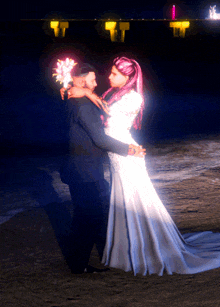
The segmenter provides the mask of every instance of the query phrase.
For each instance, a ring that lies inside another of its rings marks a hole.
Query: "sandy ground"
[[[156,275],[146,276],[133,276],[133,274],[114,269],[100,273],[73,275],[66,264],[62,255],[60,242],[70,221],[71,203],[67,200],[62,203],[56,202],[50,203],[44,207],[29,209],[16,215],[0,226],[0,232],[1,252],[0,256],[1,270],[0,284],[1,306],[6,307],[24,307],[95,306],[119,307],[128,306],[207,306],[212,307],[220,306],[220,269],[213,270],[193,275],[164,275],[160,277]],[[220,232],[220,166],[202,171],[199,175],[174,183],[155,182],[155,186],[163,202],[172,216],[181,232],[212,230]],[[95,247],[90,260],[90,264],[101,268]],[[66,222],[64,226],[60,223],[64,217]]]
[[[132,273],[125,273],[119,270],[112,269],[106,272],[93,274],[72,275],[65,262],[51,223],[45,208],[39,208],[20,213],[0,226],[1,238],[1,306],[46,306],[50,307],[61,306],[171,306],[220,306],[220,269],[194,275],[150,276],[143,277],[139,276],[134,277]],[[218,168],[204,173],[200,178],[186,180],[179,184],[172,185],[160,190],[160,194],[181,231],[215,230],[220,231],[220,204],[219,185],[212,182],[220,170]],[[95,248],[90,261],[92,265],[100,266]],[[54,209],[59,204],[53,203],[50,209]]]

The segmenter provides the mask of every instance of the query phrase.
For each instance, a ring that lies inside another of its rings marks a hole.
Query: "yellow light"
[[[170,27],[175,28],[173,27],[180,28],[189,28],[190,24],[190,22],[189,21],[186,21],[182,22],[170,22]]]
[[[116,28],[116,24],[118,23],[111,21],[107,22],[105,22],[105,30],[114,30]]]
[[[54,29],[55,38],[56,37],[58,37],[60,32],[60,28],[62,32],[62,37],[66,36],[65,35],[65,32],[66,28],[69,28],[69,22],[62,22],[56,21],[52,21],[50,22],[50,26],[53,30]]]
[[[105,30],[109,30],[110,32],[111,41],[114,42],[116,41],[117,34],[116,25],[117,27],[117,22],[111,21],[107,21],[109,22],[105,22]]]
[[[119,26],[120,30],[125,31],[125,30],[129,30],[130,28],[130,23],[128,22],[119,22]]]
[[[172,29],[173,27],[173,33],[174,37],[180,37],[184,38],[185,36],[185,32],[187,27],[188,29],[190,25],[190,22],[188,21],[184,21],[180,22],[181,21],[177,22],[170,22],[169,25]]]
[[[69,28],[69,22],[60,22],[59,28],[62,30],[62,37],[65,37],[65,32],[66,28]]]
[[[51,28],[55,30],[54,31],[55,37],[58,37],[59,35],[59,21],[51,21],[50,24]]]
[[[184,21],[186,22],[182,22],[182,27],[187,28],[189,28],[190,24],[190,22],[188,21]]]
[[[105,30],[109,30],[110,32],[111,41],[114,42],[119,38],[117,37],[118,31],[119,29],[121,32],[121,42],[124,42],[125,36],[125,31],[130,29],[130,23],[128,22],[120,22],[118,23],[114,21],[107,21],[109,22],[105,22]]]
[[[66,28],[64,29],[69,28],[69,22],[60,22],[59,28]]]
[[[59,24],[59,21],[51,21],[50,23],[50,27],[54,29],[57,28],[58,28]]]
[[[121,31],[121,42],[124,42],[125,38],[125,31],[130,29],[130,23],[128,22],[119,22],[119,28]]]

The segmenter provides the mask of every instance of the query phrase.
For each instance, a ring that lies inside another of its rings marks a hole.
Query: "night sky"
[[[95,66],[99,73],[97,91],[98,95],[108,88],[107,74],[111,60],[118,53],[127,52],[135,56],[141,65],[145,77],[144,84],[149,94],[149,101],[145,120],[147,124],[143,129],[144,139],[155,142],[161,139],[182,137],[186,135],[219,132],[219,119],[220,115],[219,94],[220,89],[216,82],[219,70],[220,28],[213,22],[193,21],[186,39],[173,38],[173,30],[168,27],[169,21],[131,22],[131,29],[126,34],[125,43],[115,44],[110,42],[110,34],[104,31],[100,22],[72,22],[64,39],[59,38],[55,39],[53,31],[49,27],[47,21],[32,21],[59,17],[70,19],[94,19],[116,17],[121,18],[170,19],[173,2],[151,0],[147,2],[137,0],[133,3],[123,0],[100,3],[96,0],[85,5],[85,1],[77,2],[66,0],[59,1],[55,0],[39,1],[33,0],[20,3],[9,0],[4,4],[8,7],[1,15],[0,41],[1,61],[1,112],[3,116],[0,125],[0,144],[4,149],[5,154],[17,152],[31,152],[36,149],[45,153],[45,148],[60,150],[66,148],[68,131],[65,116],[65,111],[59,93],[59,88],[52,78],[52,69],[62,54],[69,56],[74,54],[81,62],[85,61]],[[176,0],[176,18],[207,18],[209,6],[216,4],[202,0],[193,3],[189,0],[185,2]],[[216,3],[218,12],[220,12],[220,4]],[[31,21],[19,21],[26,18]]]
[[[177,8],[177,17],[182,18],[182,17],[195,18],[206,18],[208,14],[208,9],[210,5],[217,4],[217,13],[218,11],[218,3],[211,2],[207,0],[182,1],[178,0],[174,1],[170,0],[163,0],[157,1],[153,0],[145,1],[140,0],[132,1],[122,0],[102,1],[98,0],[92,1],[72,1],[68,0],[60,1],[57,0],[39,1],[34,0],[30,1],[20,1],[16,2],[13,0],[9,0],[4,3],[5,10],[1,12],[1,21],[8,20],[31,19],[42,19],[47,17],[56,12],[60,14],[65,18],[101,18],[113,14],[122,18],[169,18],[170,11],[172,4],[175,4]]]

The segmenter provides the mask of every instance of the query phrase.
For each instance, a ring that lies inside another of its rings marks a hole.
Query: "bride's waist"
[[[124,128],[108,127],[108,126],[104,128],[106,134],[114,134],[119,135],[117,134],[124,135],[131,135],[130,132],[130,127]]]
[[[120,141],[124,142],[128,141],[129,142],[133,139],[129,130],[128,129],[120,130],[121,131],[113,129],[105,128],[105,133],[109,136]]]

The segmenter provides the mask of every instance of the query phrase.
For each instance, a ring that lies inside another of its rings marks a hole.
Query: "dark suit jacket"
[[[61,169],[61,178],[64,183],[71,184],[76,181],[81,182],[96,182],[104,179],[103,159],[106,155],[107,151],[113,152],[122,155],[127,156],[129,145],[116,140],[105,134],[100,116],[101,112],[88,98],[84,97],[83,98],[73,99],[69,99],[67,102],[69,117],[69,124],[70,126],[69,135],[70,153],[69,158]]]

